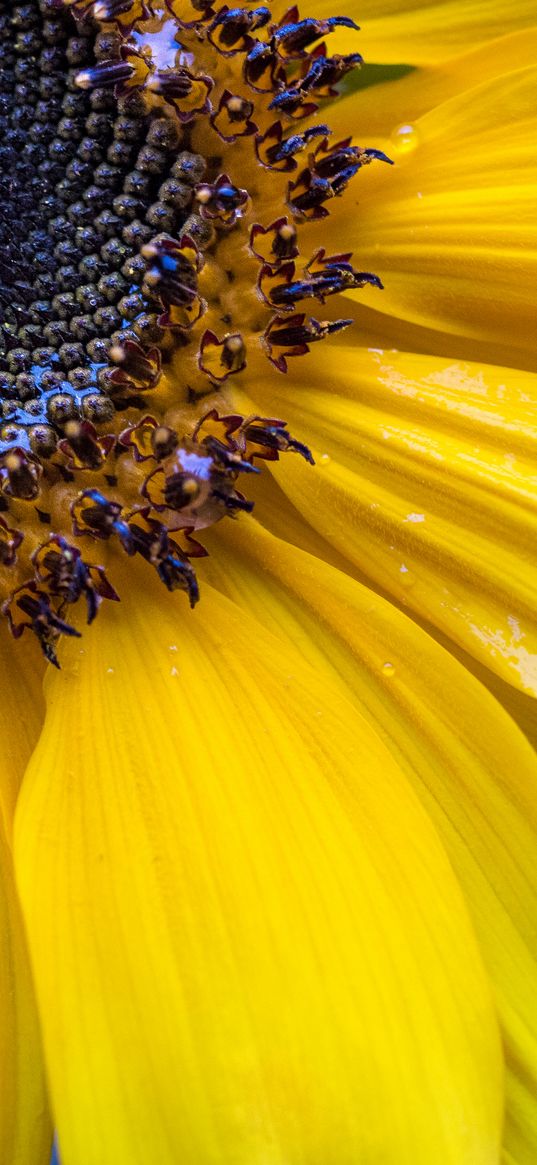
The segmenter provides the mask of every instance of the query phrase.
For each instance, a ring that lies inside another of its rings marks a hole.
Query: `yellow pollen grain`
[[[7,469],[11,471],[15,472],[20,469],[22,462],[20,457],[14,453],[9,453],[5,458],[4,463]]]
[[[201,187],[196,193],[196,197],[199,202],[203,204],[207,204],[211,197],[211,191],[209,187]]]
[[[75,438],[79,436],[81,429],[80,423],[75,420],[70,420],[65,424],[64,431],[65,435],[69,438]]]
[[[114,345],[110,348],[109,355],[110,359],[115,363],[122,363],[125,358],[125,349],[119,345]]]
[[[75,82],[77,86],[83,89],[89,89],[91,86],[91,78],[90,74],[86,71],[82,71],[77,74],[75,78]]]
[[[183,482],[182,487],[185,494],[193,497],[197,494],[199,489],[198,484],[194,478],[188,478]]]

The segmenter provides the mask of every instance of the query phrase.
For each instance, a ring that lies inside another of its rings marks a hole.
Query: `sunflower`
[[[531,1165],[537,1157],[536,1065],[535,734],[535,344],[533,321],[536,35],[531,4],[367,3],[343,16],[315,3],[307,11],[136,0],[32,0],[0,5],[2,117],[0,557],[2,611],[1,984],[1,1165],[46,1165],[55,1126],[63,1165],[491,1165]]]

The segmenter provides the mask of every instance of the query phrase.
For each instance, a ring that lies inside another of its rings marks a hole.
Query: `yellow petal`
[[[376,585],[440,629],[508,681],[528,692],[537,692],[537,626],[535,614],[535,590],[537,582],[537,482],[535,471],[537,376],[488,366],[452,364],[435,358],[334,345],[307,358],[290,394],[285,377],[255,380],[255,408],[268,415],[285,417],[293,433],[312,446],[317,465],[314,470],[299,459],[288,456],[273,469],[284,491],[316,529]]]
[[[537,701],[530,697],[506,685],[488,673],[486,682],[493,694],[502,704],[521,729],[536,752],[537,752]],[[483,668],[477,671],[478,678],[483,679]]]
[[[532,0],[519,0],[509,6],[498,0],[446,0],[433,3],[428,0],[416,0],[404,4],[399,0],[361,0],[359,5],[352,0],[344,6],[345,12],[354,16],[361,27],[360,50],[367,59],[384,63],[401,61],[412,64],[435,63],[487,41],[535,24],[535,6]],[[314,0],[308,6],[308,15],[329,15],[326,0]],[[349,51],[349,43],[340,30],[331,39],[330,46],[331,52],[336,45],[341,52]]]
[[[16,820],[18,874],[33,959],[63,1165],[137,1165],[155,1159],[162,1165],[318,1165],[493,1165],[497,1162],[502,1087],[495,1020],[479,958],[455,880],[430,824],[386,747],[325,675],[316,674],[292,645],[270,635],[249,613],[205,586],[202,606],[193,616],[135,565],[122,587],[122,608],[103,610],[84,646],[64,644],[62,673],[49,677],[47,724],[25,780]]]
[[[42,679],[45,668],[44,661],[34,643],[28,643],[24,639],[16,643],[9,632],[6,621],[2,619],[0,623],[0,667],[2,678],[2,698],[0,702],[0,813],[4,819],[4,827],[9,838],[16,797],[24,771],[32,751],[38,739],[44,717],[44,701],[42,691]]]
[[[16,896],[12,858],[3,821],[0,816],[0,1115],[0,1165],[49,1165],[52,1137],[45,1088],[38,1020],[19,905]]]
[[[340,97],[326,108],[326,118],[335,135],[343,137],[352,129],[358,134],[361,144],[375,145],[374,134],[387,139],[399,125],[412,121],[445,102],[487,81],[534,64],[537,58],[537,26],[516,31],[468,50],[466,45],[460,55],[447,58],[444,53],[434,67],[406,70],[400,74],[393,68],[382,73],[379,66],[370,65],[367,59],[361,69],[350,74],[338,86]],[[364,25],[363,34],[368,34]]]
[[[27,762],[38,739],[44,713],[44,703],[41,685],[44,663],[33,645],[15,643],[4,621],[0,622],[0,663],[2,678],[2,697],[0,704],[0,1076],[0,1165],[48,1165],[52,1137],[45,1088],[39,1027],[20,910],[16,895],[12,857],[9,843],[16,798]]]
[[[516,368],[532,372],[536,369],[535,354],[529,350],[515,349],[509,342],[509,335],[503,332],[493,340],[482,340],[443,331],[431,326],[420,325],[377,311],[373,305],[373,295],[365,293],[363,302],[359,303],[354,300],[349,312],[349,302],[343,296],[335,297],[331,306],[335,307],[340,318],[353,318],[355,333],[349,333],[360,337],[360,346],[375,349],[409,352],[437,357],[446,361],[490,365],[495,365],[501,368]]]
[[[439,106],[407,128],[397,130],[390,147],[396,166],[368,167],[355,187],[358,206],[353,231],[360,270],[374,270],[382,279],[386,289],[374,299],[374,308],[419,325],[493,344],[500,338],[513,349],[512,363],[516,364],[518,352],[535,360],[534,282],[537,269],[535,199],[537,164],[533,145],[537,132],[537,68],[533,67],[490,80]],[[350,242],[348,210],[331,229],[330,249]]]
[[[467,900],[496,995],[507,1054],[507,1106],[504,1145],[519,1165],[531,1165],[537,1158],[537,1015],[535,1005],[537,990],[537,758],[520,732],[489,692],[455,659],[390,603],[324,562],[287,544],[251,520],[222,524],[211,536],[211,556],[203,570],[237,602],[265,621],[273,633],[295,642],[307,661],[355,702],[398,759],[439,832]],[[288,513],[281,509],[279,526],[286,538]]]

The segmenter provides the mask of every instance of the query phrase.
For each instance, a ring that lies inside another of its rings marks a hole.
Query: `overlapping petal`
[[[489,1165],[497,1161],[502,1088],[494,1016],[474,941],[453,875],[430,823],[385,745],[324,672],[317,674],[289,642],[268,633],[253,615],[205,586],[201,615],[162,602],[161,592],[145,572],[118,609],[103,611],[81,659],[78,645],[65,644],[62,673],[49,678],[47,723],[26,779],[16,821],[18,875],[29,933],[64,1165],[109,1161],[126,1165],[157,1159],[164,1165],[263,1161],[377,1165],[379,1159],[399,1165]]]
[[[0,1120],[0,1160],[3,1165],[48,1165],[52,1136],[45,1087],[39,1025],[21,916],[15,888],[12,856],[3,820],[0,816]]]
[[[20,909],[16,894],[10,841],[15,802],[27,762],[38,739],[44,716],[44,703],[41,688],[44,662],[24,645],[17,667],[13,667],[14,643],[4,624],[0,629],[0,663],[3,679],[0,706],[0,1095],[0,1162],[4,1165],[47,1165],[50,1154],[51,1135],[45,1087],[39,1026]]]
[[[416,0],[403,4],[398,0],[364,0],[359,5],[352,3],[345,6],[361,25],[364,54],[371,61],[419,64],[437,63],[484,42],[535,24],[535,7],[530,0],[519,0],[508,7],[499,0],[440,0],[431,3],[426,0]],[[325,15],[327,7],[326,0],[315,0],[308,8],[308,15],[319,12]],[[337,45],[342,46],[345,42],[340,34]]]
[[[390,147],[397,166],[372,169],[362,175],[354,227],[350,233],[348,213],[335,228],[339,244],[353,242],[363,269],[377,271],[386,286],[374,307],[410,322],[486,344],[504,343],[511,348],[513,364],[535,362],[535,341],[533,288],[537,271],[537,217],[535,211],[536,157],[531,145],[537,133],[537,67],[498,76],[445,102],[399,132]]]
[[[207,562],[208,573],[234,600],[268,623],[271,632],[294,642],[313,667],[336,682],[388,744],[416,790],[442,838],[469,905],[498,1001],[507,1056],[507,1109],[504,1145],[519,1165],[530,1165],[537,1157],[537,1027],[535,1005],[537,989],[537,763],[533,750],[494,698],[459,662],[388,602],[318,557],[289,545],[286,519],[280,504],[271,514],[284,540],[275,537],[255,522],[230,524],[214,533],[214,553]]]
[[[470,48],[465,44],[459,54],[449,58],[444,53],[434,67],[402,70],[398,61],[395,66],[382,72],[379,66],[372,65],[367,58],[361,69],[350,74],[339,86],[341,96],[325,109],[331,128],[342,137],[348,134],[350,126],[356,126],[355,132],[387,138],[402,124],[407,124],[447,101],[479,85],[508,73],[535,65],[537,58],[537,26],[523,28]]]
[[[314,527],[374,584],[429,621],[511,683],[530,693],[537,690],[537,628],[535,617],[537,502],[534,462],[537,439],[537,378],[532,374],[482,366],[463,365],[427,357],[341,346],[310,358],[307,378],[289,394],[285,380],[255,381],[255,407],[274,415],[286,415],[291,428],[312,446],[318,466],[314,472],[297,459],[274,468],[283,489]]]
[[[45,662],[34,649],[32,644],[20,643],[21,651],[17,656],[14,667],[15,644],[3,619],[0,628],[0,667],[3,678],[0,705],[0,812],[3,816],[6,836],[10,837],[13,814],[16,798],[26,765],[38,739],[44,717],[44,701],[42,691],[42,680],[45,669]]]

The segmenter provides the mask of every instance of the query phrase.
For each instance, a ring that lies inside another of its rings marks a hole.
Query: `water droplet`
[[[325,466],[330,463],[331,459],[330,455],[328,453],[324,453],[320,455],[318,461],[319,465],[323,465]]]
[[[172,677],[176,677],[180,674],[179,673],[178,669],[174,666],[172,666],[170,670],[170,674]]]
[[[395,669],[394,665],[390,661],[386,661],[382,666],[382,671],[385,676],[390,677],[395,674]]]
[[[110,676],[115,674],[115,669],[112,667],[108,667],[106,670],[106,674]]]
[[[399,153],[405,155],[413,151],[419,143],[419,134],[417,129],[413,124],[404,123],[395,128],[391,135],[391,141]]]

